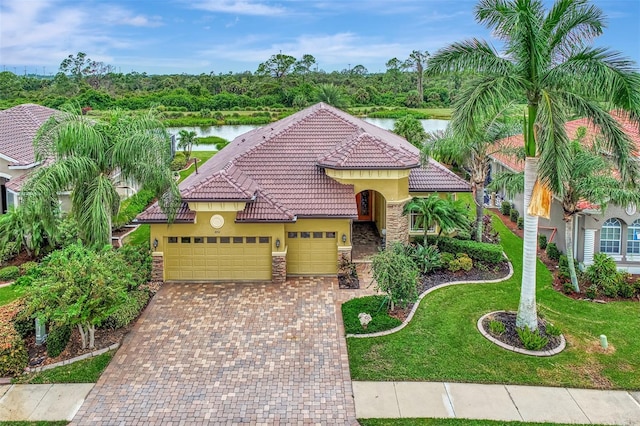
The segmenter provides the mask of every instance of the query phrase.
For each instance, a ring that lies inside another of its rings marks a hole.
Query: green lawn
[[[217,153],[217,151],[192,151],[192,156],[197,158],[201,161],[198,161],[198,167],[202,166],[207,160]],[[193,165],[187,169],[180,172],[180,178],[178,182],[182,182],[188,176],[195,172],[195,168]]]
[[[499,421],[481,420],[459,419],[414,419],[360,419],[358,420],[362,426],[581,426],[577,424],[541,423],[522,422],[514,421]]]
[[[123,244],[130,244],[135,245],[150,244],[150,224],[141,224],[137,229],[125,237],[123,239]]]
[[[384,337],[364,339],[347,339],[351,374],[353,380],[413,380],[519,384],[592,388],[640,389],[640,341],[637,337],[640,306],[637,302],[618,302],[603,304],[573,300],[551,289],[551,273],[539,261],[537,271],[539,313],[561,328],[568,342],[567,349],[557,356],[541,358],[521,355],[499,348],[480,335],[476,328],[476,321],[485,313],[496,310],[516,310],[518,305],[520,280],[522,267],[522,240],[509,231],[498,219],[493,219],[501,235],[503,245],[516,271],[512,279],[496,284],[473,284],[442,288],[425,297],[410,324],[400,332]],[[602,334],[607,335],[612,348],[605,354],[598,348],[598,337]]]
[[[32,384],[69,383],[95,383],[109,363],[115,352],[111,351],[95,357],[91,358],[55,368],[38,373],[25,374],[13,379],[11,383]]]
[[[22,295],[22,291],[14,286],[12,284],[11,286],[1,287],[0,290],[0,306],[3,305],[8,304]]]

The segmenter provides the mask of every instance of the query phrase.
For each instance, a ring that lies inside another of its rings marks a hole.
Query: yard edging
[[[482,325],[484,319],[493,314],[501,312],[509,312],[507,311],[494,311],[484,315],[477,321],[477,327],[481,334],[490,341],[498,346],[510,351],[531,356],[544,357],[553,356],[563,351],[566,347],[566,341],[562,333],[560,336],[561,342],[559,346],[553,349],[545,351],[536,351],[519,348],[511,345],[506,344],[496,339],[485,331]]]
[[[509,272],[506,277],[492,280],[478,280],[472,281],[468,280],[464,281],[453,281],[437,285],[428,289],[419,296],[417,301],[414,304],[408,316],[402,324],[394,328],[388,330],[367,334],[346,334],[345,338],[360,338],[379,337],[392,334],[401,330],[409,324],[418,308],[422,299],[431,292],[444,287],[463,284],[484,284],[497,283],[508,280],[513,276],[514,272],[512,264],[508,259],[504,252],[502,253],[507,261],[509,268]]]
[[[101,350],[92,351],[76,357],[58,362],[39,367],[26,367],[24,371],[28,373],[40,372],[48,370],[65,365],[67,365],[86,359],[92,358],[103,354],[111,350],[114,350],[118,348],[120,344],[119,343],[115,343]]]

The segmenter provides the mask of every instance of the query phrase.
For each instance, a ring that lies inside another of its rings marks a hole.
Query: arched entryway
[[[384,243],[384,238],[386,231],[386,199],[382,194],[374,190],[363,190],[355,195],[358,217],[353,221],[352,230],[352,257],[354,261],[369,259],[373,254],[377,253]]]

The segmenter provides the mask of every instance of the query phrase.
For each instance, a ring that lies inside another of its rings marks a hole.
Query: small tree
[[[179,135],[178,148],[183,150],[187,161],[188,162],[191,156],[192,150],[193,145],[197,142],[197,133],[194,131],[180,130]]]
[[[392,311],[395,309],[395,304],[400,303],[404,306],[408,303],[414,302],[418,299],[417,286],[418,270],[415,264],[406,253],[404,247],[401,243],[397,242],[385,250],[380,252],[373,257],[372,262],[373,277],[376,282],[376,289],[387,293],[389,300],[389,306]]]
[[[413,212],[417,213],[416,226],[423,228],[425,242],[429,227],[433,224],[437,224],[440,228],[439,234],[443,232],[448,233],[458,230],[469,228],[470,222],[460,201],[454,201],[451,197],[443,198],[437,194],[433,194],[425,198],[415,197],[404,206],[403,215],[409,214]]]
[[[407,115],[395,121],[393,132],[405,138],[410,143],[419,149],[423,149],[427,136],[426,132],[420,121],[411,115]]]

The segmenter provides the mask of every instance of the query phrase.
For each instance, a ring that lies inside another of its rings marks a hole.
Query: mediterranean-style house
[[[616,262],[619,269],[635,274],[640,274],[640,206],[631,205],[627,206],[609,205],[604,212],[598,207],[583,201],[578,206],[581,211],[574,218],[573,240],[574,244],[573,251],[577,260],[585,265],[591,265],[595,253],[602,252],[611,256]],[[524,163],[509,153],[514,149],[525,146],[522,134],[499,140],[499,145],[508,149],[492,155],[491,175],[506,170],[516,172],[524,171]],[[539,218],[539,232],[548,236],[549,240],[555,242],[562,252],[566,252],[565,233],[565,223],[563,219],[563,209],[560,200],[554,198],[551,206],[550,219]],[[574,139],[579,128],[584,128],[588,131],[585,140],[586,144],[599,133],[586,119],[578,119],[565,123],[566,132],[570,139]],[[624,131],[637,147],[636,153],[640,153],[640,132],[638,126],[616,114],[612,113]],[[524,213],[523,202],[523,194],[518,194],[512,201],[519,213]]]
[[[470,192],[469,184],[432,159],[422,168],[418,150],[401,137],[361,120],[333,107],[320,103],[281,120],[239,136],[180,184],[182,203],[173,222],[169,222],[157,203],[138,216],[137,222],[150,224],[150,237],[153,250],[154,278],[172,281],[269,280],[282,283],[290,275],[328,275],[336,273],[338,258],[343,254],[350,257],[354,240],[353,221],[371,222],[387,242],[408,241],[411,233],[421,234],[421,230],[411,226],[411,216],[402,215],[404,204],[414,196],[426,196],[432,193]]]
[[[53,115],[59,111],[53,109],[33,104],[22,104],[0,112],[0,214],[5,212],[12,206],[18,205],[18,195],[25,180],[29,173],[41,164],[35,160],[33,141],[39,128]]]

